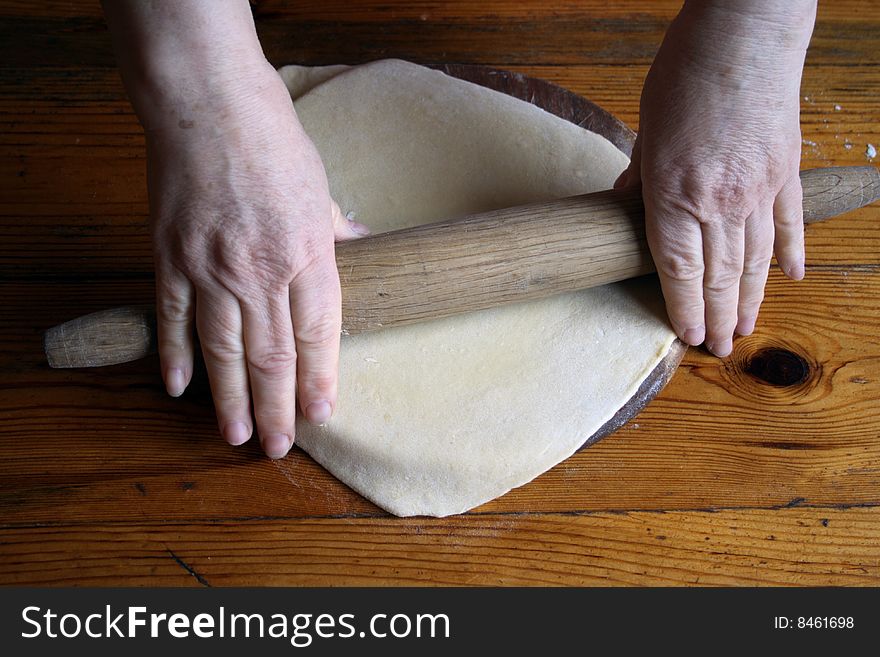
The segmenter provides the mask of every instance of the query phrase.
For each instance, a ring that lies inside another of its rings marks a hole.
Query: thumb
[[[369,227],[353,220],[353,212],[347,215],[343,214],[337,203],[331,199],[331,209],[334,232],[334,240],[337,242],[355,239],[369,235],[370,231]]]
[[[642,136],[640,132],[637,136],[633,146],[631,158],[630,162],[626,169],[622,172],[614,182],[613,189],[616,190],[637,186],[641,181],[641,144]]]

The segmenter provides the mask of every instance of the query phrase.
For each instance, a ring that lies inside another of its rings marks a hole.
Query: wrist
[[[249,96],[257,96],[274,82],[275,71],[260,52],[234,53],[227,51],[217,58],[189,52],[187,57],[167,60],[161,57],[153,59],[148,67],[128,68],[122,72],[127,92],[137,115],[146,130],[156,129],[169,122],[187,121],[190,113],[202,114],[239,104]]]
[[[686,0],[670,31],[674,37],[697,46],[696,56],[710,64],[716,62],[726,65],[750,64],[762,60],[767,62],[775,60],[784,65],[800,55],[801,64],[810,40],[816,16],[816,0]]]
[[[263,56],[247,0],[213,0],[209,3],[198,0],[158,0],[148,3],[137,0],[113,0],[104,2],[105,13],[112,32],[121,74],[132,103],[143,123],[158,121],[175,108],[179,110],[222,104],[224,99],[241,96],[244,89],[261,85],[267,74],[274,71]]]

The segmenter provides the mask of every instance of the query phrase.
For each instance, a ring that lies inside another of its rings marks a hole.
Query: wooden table
[[[0,177],[0,583],[54,585],[498,585],[727,584],[879,585],[880,573],[880,205],[807,229],[808,275],[801,284],[786,282],[774,265],[756,334],[736,340],[734,354],[723,362],[693,348],[667,389],[616,436],[578,454],[533,482],[464,516],[439,519],[393,519],[337,482],[299,450],[279,464],[263,458],[255,444],[233,450],[218,437],[204,371],[181,400],[165,396],[155,359],[100,370],[50,371],[41,353],[41,332],[53,324],[96,309],[153,300],[142,136],[114,68],[109,38],[96,2],[6,2],[0,3]],[[355,63],[395,56],[423,63],[462,62],[487,64],[546,78],[592,99],[635,127],[641,83],[678,2],[531,1],[369,1],[325,0],[319,3],[254,2],[264,47],[272,63]],[[880,147],[880,1],[823,2],[803,81],[803,167],[865,164],[867,143]]]

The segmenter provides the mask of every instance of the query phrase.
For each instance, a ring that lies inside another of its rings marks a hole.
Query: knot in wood
[[[730,393],[766,405],[790,406],[816,399],[815,394],[826,395],[828,390],[820,384],[830,383],[822,378],[822,365],[799,346],[776,337],[769,341],[765,337],[752,335],[735,340],[732,357],[722,360],[719,372],[722,384]]]
[[[811,369],[807,360],[790,350],[776,347],[769,347],[758,350],[746,361],[744,370],[754,377],[771,385],[781,387],[794,386],[804,383],[810,377]]]

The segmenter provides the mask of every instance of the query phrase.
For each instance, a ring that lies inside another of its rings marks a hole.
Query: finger
[[[774,234],[772,208],[764,207],[754,212],[745,225],[743,271],[739,286],[739,295],[736,332],[741,335],[749,335],[753,332],[764,293],[773,246]]]
[[[779,266],[788,278],[795,280],[800,280],[804,277],[805,267],[802,189],[799,176],[794,174],[787,182],[777,196],[773,208],[775,235],[774,250]]]
[[[657,269],[670,321],[677,335],[686,343],[695,346],[703,342],[705,335],[703,292],[703,251],[700,224],[689,213],[670,211],[659,211],[646,195],[646,229],[649,246]]]
[[[702,223],[703,251],[705,270],[703,285],[703,294],[705,306],[706,344],[707,349],[718,357],[727,356],[732,350],[732,339],[737,320],[739,288],[743,270],[744,248],[744,224],[734,220],[719,218]]]
[[[270,458],[280,458],[287,454],[294,440],[296,385],[296,366],[297,356],[294,343],[289,301],[286,289],[262,295],[260,304],[242,303],[242,314],[247,365],[257,427],[264,451]]]
[[[156,272],[158,348],[163,378],[168,394],[175,398],[182,394],[190,382],[193,370],[193,340],[194,292],[192,284],[181,272],[171,265],[159,265]]]
[[[334,231],[334,238],[337,242],[355,239],[369,235],[370,231],[369,227],[354,220],[354,213],[343,214],[335,201],[332,201],[332,216]]]
[[[233,445],[239,445],[247,441],[252,433],[248,382],[244,348],[242,340],[242,328],[241,313],[238,302],[232,294],[223,289],[211,290],[200,289],[197,293],[196,320],[203,354],[211,386],[220,431],[226,441]]]
[[[315,261],[315,265],[305,270],[296,277],[290,287],[290,304],[298,357],[297,374],[299,402],[305,416],[310,423],[317,425],[326,423],[332,415],[336,405],[339,350],[341,327],[341,296],[338,273],[332,257]]]
[[[630,162],[626,169],[618,176],[613,185],[613,190],[621,190],[639,184],[641,180],[641,133],[638,134],[633,145],[632,154]]]

